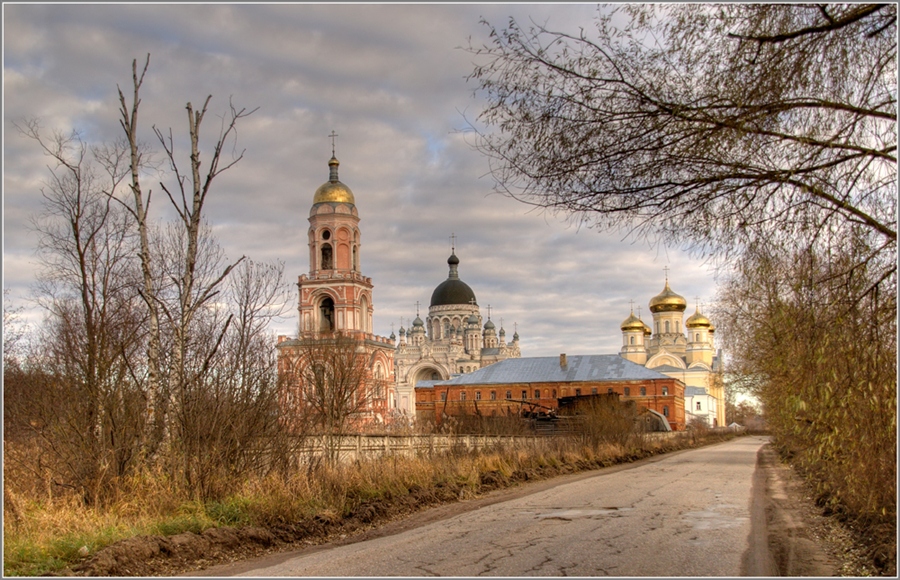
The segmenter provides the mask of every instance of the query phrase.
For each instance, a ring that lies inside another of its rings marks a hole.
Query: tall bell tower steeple
[[[372,334],[372,280],[361,273],[360,264],[361,236],[355,198],[350,188],[339,180],[338,171],[340,164],[334,153],[334,138],[338,136],[332,132],[332,158],[328,161],[329,178],[314,194],[310,211],[308,237],[310,270],[308,274],[300,276],[298,281],[299,295],[300,335],[307,336],[323,333],[339,332],[366,335]]]

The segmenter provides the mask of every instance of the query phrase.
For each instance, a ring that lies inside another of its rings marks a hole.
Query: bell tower
[[[341,332],[347,334],[359,334],[363,339],[372,333],[372,281],[360,272],[360,255],[361,239],[358,214],[353,193],[338,177],[339,160],[334,156],[334,142],[332,156],[328,162],[330,179],[316,190],[309,216],[308,244],[310,269],[308,274],[298,276],[300,337],[310,337],[320,333]]]

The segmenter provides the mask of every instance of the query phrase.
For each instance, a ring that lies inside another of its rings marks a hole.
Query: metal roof
[[[561,369],[559,357],[531,357],[506,359],[473,372],[461,375],[453,379],[436,383],[442,385],[495,384],[539,382],[597,382],[606,381],[666,379],[670,378],[658,372],[627,360],[616,354],[608,355],[572,355],[567,357],[567,366]]]
[[[684,395],[685,397],[706,395],[708,394],[706,388],[700,387],[686,387]]]

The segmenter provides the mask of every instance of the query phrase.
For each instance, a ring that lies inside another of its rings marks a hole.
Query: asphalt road
[[[625,469],[597,471],[595,475],[555,486],[508,501],[496,503],[397,534],[282,558],[279,562],[242,570],[242,576],[540,576],[734,576],[766,572],[754,562],[756,547],[761,543],[758,521],[750,526],[753,489],[758,449],[768,441],[765,437],[740,437],[725,443],[670,455]]]

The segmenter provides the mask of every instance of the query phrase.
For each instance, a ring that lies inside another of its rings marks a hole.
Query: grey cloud
[[[243,161],[220,177],[208,205],[208,217],[229,258],[246,254],[256,261],[284,261],[289,280],[308,270],[307,219],[313,191],[327,179],[331,144],[326,135],[335,129],[341,179],[354,191],[362,219],[362,271],[374,279],[375,331],[386,334],[414,316],[416,300],[425,314],[433,288],[446,278],[451,232],[456,232],[461,277],[474,288],[481,307],[491,304],[496,322],[502,317],[509,340],[517,322],[525,356],[618,351],[620,322],[627,316],[631,299],[649,320],[646,303],[663,288],[663,266],[669,264],[672,287],[691,302],[696,294],[708,301],[714,291],[713,278],[700,263],[675,250],[661,253],[642,242],[622,241],[623,233],[583,229],[492,192],[487,160],[467,145],[464,131],[483,106],[465,79],[474,57],[458,47],[487,40],[479,16],[502,26],[512,14],[525,23],[528,16],[564,31],[587,25],[597,7],[590,5],[113,5],[21,5],[6,5],[5,68],[4,287],[15,287],[20,301],[33,274],[29,260],[37,241],[24,225],[40,197],[38,180],[46,176],[46,161],[32,143],[16,136],[9,122],[34,114],[44,118],[48,127],[82,127],[91,140],[118,138],[117,84],[130,91],[131,60],[151,53],[151,64],[142,96],[143,140],[154,143],[151,125],[173,130],[183,150],[185,102],[198,106],[208,94],[214,95],[204,129],[207,143],[215,138],[220,116],[232,98],[236,106],[260,109],[240,125],[235,152],[246,151]],[[296,321],[290,317],[276,326],[277,333],[295,333]],[[158,194],[155,220],[168,214]]]

